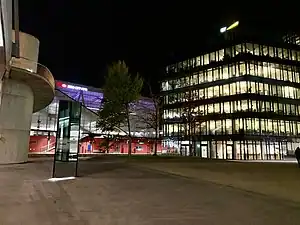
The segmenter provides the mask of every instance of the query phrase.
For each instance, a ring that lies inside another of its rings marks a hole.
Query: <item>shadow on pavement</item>
[[[88,159],[83,160],[79,160],[78,167],[78,175],[79,177],[83,177],[92,176],[90,175],[105,173],[128,167],[127,163],[126,165],[126,160],[119,159],[115,157],[110,157],[102,156],[100,157],[95,157]]]
[[[107,157],[98,157],[79,161],[78,168],[78,176],[81,177],[106,178],[104,179],[139,179],[137,180],[144,179],[166,179],[166,177],[170,178],[170,179],[175,177],[161,173],[157,171],[151,171],[147,169],[134,164],[132,160],[130,160],[126,157],[122,158],[118,157]]]

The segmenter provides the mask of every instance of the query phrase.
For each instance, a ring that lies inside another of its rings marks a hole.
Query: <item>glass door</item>
[[[206,145],[201,145],[201,157],[204,158],[208,158],[208,146]]]
[[[189,156],[190,152],[189,150],[189,146],[187,145],[183,145],[181,146],[181,150],[180,154],[183,156]]]
[[[226,159],[234,159],[232,158],[233,156],[233,145],[231,144],[227,144],[226,147]]]

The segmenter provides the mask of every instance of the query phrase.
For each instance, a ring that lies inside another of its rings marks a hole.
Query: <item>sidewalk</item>
[[[81,177],[72,180],[56,182],[49,182],[52,164],[50,160],[40,160],[25,164],[5,166],[0,166],[0,225],[130,225],[197,225],[202,224],[221,225],[298,225],[300,220],[300,209],[299,204],[295,206],[286,201],[281,201],[271,198],[265,198],[259,195],[217,185],[210,182],[189,180],[148,169],[116,159],[81,160],[79,167]]]
[[[249,162],[252,163],[250,162],[254,163],[256,162],[263,163],[292,163],[297,164],[297,159],[296,161],[295,157],[286,157],[288,158],[284,158],[284,160],[229,160],[227,161],[238,162],[236,161],[241,162]]]
[[[213,161],[209,162],[205,161],[191,162],[174,162],[163,163],[159,162],[143,163],[135,162],[135,163],[147,168],[168,173],[215,183],[224,185],[274,197],[300,203],[300,169],[293,163],[284,163],[276,161],[276,163],[260,163],[252,161],[221,162]]]

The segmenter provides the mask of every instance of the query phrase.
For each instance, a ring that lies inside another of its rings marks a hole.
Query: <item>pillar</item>
[[[18,81],[10,79],[5,79],[3,82],[1,91],[0,92],[2,99],[0,107],[0,164],[20,163],[28,161],[28,155],[30,132],[32,115],[33,109],[34,97],[31,88],[27,85]]]

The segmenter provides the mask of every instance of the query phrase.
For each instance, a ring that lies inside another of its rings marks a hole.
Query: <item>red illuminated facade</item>
[[[97,138],[85,137],[80,140],[79,149],[79,153],[82,154],[110,153],[113,154],[128,154],[128,140],[125,138],[121,138],[117,140],[109,141],[104,138]],[[30,146],[29,152],[33,154],[54,154],[55,144],[55,136],[50,136],[36,135],[30,137]],[[153,154],[155,146],[155,140],[151,139],[143,138],[133,138],[132,143],[132,154]],[[157,144],[157,153],[163,153],[162,146],[160,139]]]
[[[58,109],[60,100],[77,101],[82,104],[79,135],[79,153],[84,154],[108,153],[115,154],[128,154],[128,142],[124,134],[114,132],[114,135],[120,137],[116,140],[108,142],[103,136],[96,126],[97,117],[97,112],[101,104],[103,96],[101,89],[62,81],[56,81],[56,93],[53,102],[47,107],[38,112],[33,114],[32,119],[29,153],[34,154],[54,154],[57,130]],[[153,139],[154,134],[154,130],[148,129],[139,123],[132,131],[131,135],[135,137],[132,141],[132,154],[153,154],[155,143]],[[153,103],[146,98],[142,98],[139,102],[152,111]],[[161,141],[158,141],[157,153],[163,153]],[[93,138],[89,137],[91,133],[94,137]],[[107,146],[109,146],[108,150],[107,152]]]
[[[54,136],[36,135],[32,136],[30,136],[29,151],[31,153],[39,153],[48,154],[52,154],[54,153],[56,137]]]

